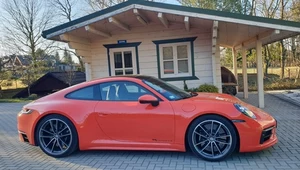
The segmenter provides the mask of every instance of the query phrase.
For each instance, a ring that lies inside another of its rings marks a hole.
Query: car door
[[[152,142],[171,143],[174,139],[174,113],[169,101],[160,101],[159,106],[153,106],[150,104],[140,104],[138,100],[139,97],[146,94],[155,95],[144,87],[136,83],[127,81],[115,81],[100,84],[100,89],[102,97],[102,101],[99,102],[95,108],[95,111],[98,115],[97,120],[101,128],[107,136],[114,140],[124,141],[145,142]]]

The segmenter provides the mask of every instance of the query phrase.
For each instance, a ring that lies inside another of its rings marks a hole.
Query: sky
[[[81,7],[86,5],[82,5],[81,3],[81,5],[77,7],[77,12],[76,11],[77,15],[73,18],[75,18],[81,17],[88,14],[87,9],[82,9]],[[4,38],[2,38],[4,33],[2,32],[1,31],[2,28],[1,27],[2,24],[0,22],[0,56],[6,55],[4,51],[5,51],[2,45],[1,44],[1,40]],[[157,0],[158,2],[162,2],[164,3],[180,5],[177,0]],[[3,8],[3,4],[2,2],[6,0],[0,0],[0,16],[4,14],[4,12],[1,12]],[[57,25],[62,24],[64,21],[62,23],[58,23]],[[80,12],[78,12],[78,11],[82,11],[82,13]],[[79,2],[78,4],[80,4]]]

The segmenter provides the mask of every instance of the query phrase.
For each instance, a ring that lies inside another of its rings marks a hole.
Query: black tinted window
[[[143,87],[135,83],[131,82],[123,81],[125,82],[119,81],[117,82],[112,82],[104,83],[100,84],[101,96],[102,100],[115,101],[138,101],[138,98],[143,95],[148,94],[152,95],[153,94]]]
[[[74,99],[91,100],[99,100],[100,98],[100,92],[99,85],[93,85],[95,86],[91,86],[80,89],[70,93],[66,96],[67,98]]]

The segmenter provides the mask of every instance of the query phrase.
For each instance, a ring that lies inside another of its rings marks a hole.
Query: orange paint
[[[240,145],[239,152],[248,152],[260,150],[274,145],[277,141],[275,130],[271,138],[262,144],[260,144],[260,139],[262,130],[276,125],[275,119],[263,111],[239,100],[234,97],[224,94],[199,93],[198,96],[175,101],[170,101],[162,95],[147,85],[142,80],[132,77],[110,77],[79,84],[60,91],[40,99],[32,103],[26,105],[23,107],[34,111],[29,114],[18,114],[18,130],[27,135],[30,144],[36,145],[34,140],[37,123],[46,115],[51,114],[59,114],[68,118],[75,126],[78,134],[79,146],[80,150],[100,149],[133,150],[156,150],[185,151],[185,140],[187,129],[193,120],[202,115],[211,114],[219,115],[230,120],[241,120],[245,122],[232,122],[238,133]],[[140,97],[138,101],[105,101],[68,99],[64,97],[69,93],[87,86],[98,84],[111,81],[129,81],[138,84],[154,94],[154,96],[145,95]],[[253,119],[246,116],[239,112],[233,105],[233,103],[238,103],[249,108],[256,115],[257,119]],[[152,101],[159,100],[159,106],[154,106],[149,103],[139,103],[142,101]],[[21,134],[19,139],[23,141]]]

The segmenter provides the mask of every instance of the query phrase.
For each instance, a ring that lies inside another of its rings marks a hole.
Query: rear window
[[[94,85],[92,86],[86,87],[75,91],[70,93],[66,95],[66,98],[72,99],[85,100],[99,100],[101,99],[100,94],[100,90],[99,85]]]

